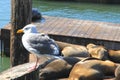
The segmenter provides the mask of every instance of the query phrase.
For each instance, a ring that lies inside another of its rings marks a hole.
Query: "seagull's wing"
[[[54,50],[58,49],[58,47],[56,43],[55,43],[53,39],[51,39],[48,35],[44,34],[31,34],[29,39],[28,42],[32,48],[36,49],[39,53],[37,54],[56,54],[54,51]],[[59,54],[57,54],[57,55],[58,55]]]

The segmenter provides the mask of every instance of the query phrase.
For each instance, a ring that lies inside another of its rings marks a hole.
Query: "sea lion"
[[[68,57],[74,56],[75,57],[90,57],[90,55],[87,50],[86,47],[82,46],[68,46],[64,48],[63,47],[62,54],[63,56]]]
[[[118,66],[115,70],[115,80],[120,80],[120,65],[118,65]]]
[[[42,64],[42,69],[40,65],[39,72],[39,76],[40,80],[55,80],[59,78],[67,78],[68,77],[71,70],[75,63],[76,63],[81,60],[81,58],[69,57],[64,57],[66,58],[55,59],[48,62],[47,64],[43,65]]]
[[[90,53],[91,57],[93,57],[103,60],[109,60],[108,56],[108,52],[105,48],[104,46],[101,46],[90,43],[90,44],[87,45],[88,52]]]
[[[75,64],[73,68],[70,73],[69,78],[68,80],[103,80],[104,78],[104,76],[109,75],[113,75],[114,72],[116,68],[116,64],[114,62],[110,61],[106,60],[108,61],[96,60],[88,60],[83,62],[81,62],[81,61]]]
[[[108,51],[110,60],[116,62],[116,63],[120,63],[120,50],[110,50]]]
[[[41,14],[38,10],[37,8],[32,8],[32,22],[35,22],[42,19],[42,15]]]

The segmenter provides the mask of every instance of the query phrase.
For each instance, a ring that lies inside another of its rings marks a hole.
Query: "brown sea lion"
[[[40,80],[57,80],[59,78],[67,78],[68,77],[71,70],[75,63],[76,63],[81,60],[81,58],[67,57],[66,57],[62,59],[55,59],[50,61],[44,65],[42,65],[42,69],[40,64],[39,72],[39,76]]]
[[[109,50],[108,54],[109,52],[109,57],[111,61],[113,61],[117,63],[120,63],[120,50]]]
[[[108,51],[104,48],[106,47],[96,45],[91,43],[87,45],[88,52],[90,53],[91,57],[93,57],[103,60],[108,60]]]
[[[116,64],[114,62],[110,61],[106,60],[108,61],[96,60],[86,60],[88,61],[81,62],[81,61],[75,64],[73,68],[70,73],[69,78],[69,80],[103,80],[105,75],[112,75],[114,72],[116,68]]]
[[[86,47],[82,46],[68,46],[64,48],[63,47],[62,54],[63,56],[68,57],[74,56],[75,57],[90,57],[90,55],[87,50]]]
[[[55,41],[59,47],[60,49],[61,50],[66,47],[69,46],[76,46],[76,44],[73,44],[65,42],[59,41]]]
[[[120,65],[116,68],[115,73],[115,80],[120,80]]]

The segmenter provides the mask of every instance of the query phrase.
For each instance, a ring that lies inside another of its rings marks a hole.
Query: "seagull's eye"
[[[28,30],[30,28],[25,28],[25,30]]]

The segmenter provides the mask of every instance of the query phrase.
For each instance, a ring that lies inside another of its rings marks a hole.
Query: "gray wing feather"
[[[53,46],[57,47],[57,46],[53,40],[54,39],[49,38],[49,36],[45,34],[34,34],[30,35],[30,37],[28,41],[29,42],[31,47],[35,49],[40,53],[38,54],[51,54],[55,51],[54,50]]]

